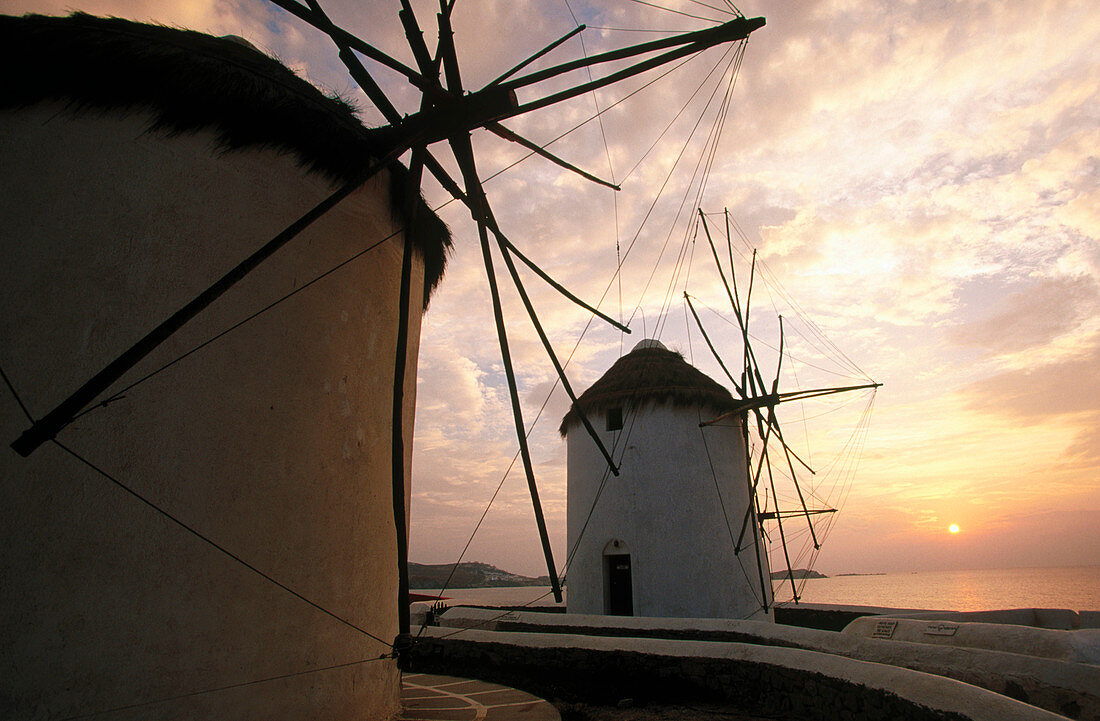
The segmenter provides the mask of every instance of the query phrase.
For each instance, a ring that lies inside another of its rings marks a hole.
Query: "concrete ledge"
[[[1082,615],[1078,611],[1067,609],[1043,608],[1023,608],[964,612],[956,611],[915,610],[911,611],[886,611],[879,614],[895,618],[903,618],[1014,625],[1057,630],[1072,630],[1084,628]]]
[[[1075,719],[1100,719],[1100,666],[987,649],[941,646],[875,638],[764,622],[717,619],[673,619],[524,612],[506,612],[458,607],[445,612],[440,623],[447,627],[529,633],[561,634],[729,642],[779,648],[803,649],[942,676],[993,691]]]
[[[920,612],[925,609],[916,609],[840,604],[796,603],[781,603],[774,606],[774,618],[776,623],[787,625],[813,628],[823,630],[839,631],[856,618],[869,615],[904,614]]]
[[[648,701],[701,700],[725,702],[743,711],[783,718],[885,720],[1055,721],[1060,716],[980,688],[934,675],[806,650],[737,643],[604,637],[556,634],[517,633],[427,628],[415,649],[413,661],[419,671],[438,672],[460,669],[463,674],[520,687],[547,697],[571,695],[603,703],[627,697]]]
[[[1100,664],[1100,629],[1060,630],[1003,623],[959,622],[948,620],[932,619],[900,618],[892,617],[864,617],[853,620],[842,633],[868,638],[885,637],[893,640],[944,646],[955,646],[1015,653],[1078,663]]]

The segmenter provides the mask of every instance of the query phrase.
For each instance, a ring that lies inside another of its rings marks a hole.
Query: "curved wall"
[[[390,484],[391,403],[401,243],[388,197],[388,180],[381,175],[348,198],[187,325],[117,384],[121,386],[176,357],[371,244],[384,241],[370,253],[63,430],[57,439],[170,513],[292,589],[389,643],[396,634],[397,575]],[[4,601],[0,606],[0,717],[57,718],[138,704],[142,718],[388,718],[397,708],[399,674],[386,646],[317,610],[204,543],[50,443],[24,460],[6,447],[29,423],[5,388],[0,395],[0,536]],[[35,417],[41,416],[135,341],[333,190],[328,181],[299,169],[290,157],[255,149],[216,154],[206,133],[169,137],[148,131],[144,115],[67,114],[59,104],[0,113],[0,250],[0,364]],[[405,401],[406,469],[411,452],[421,295],[414,290]],[[423,287],[422,263],[415,262],[413,289]]]
[[[748,508],[744,450],[739,421],[701,428],[699,410],[660,405],[644,407],[638,413],[624,408],[622,431],[606,431],[606,418],[600,414],[589,419],[617,460],[621,458],[621,476],[611,476],[594,442],[578,424],[568,431],[568,549],[578,548],[568,567],[568,612],[605,614],[604,552],[616,539],[630,550],[634,615],[691,618],[771,618],[762,614],[761,571],[770,606],[770,577],[765,553],[759,572],[750,528],[738,556],[732,552]],[[602,480],[606,477],[604,489],[590,516]]]

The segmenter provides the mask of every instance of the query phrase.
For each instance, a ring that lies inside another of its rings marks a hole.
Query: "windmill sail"
[[[722,263],[706,216],[700,208],[698,217],[734,318],[741,346],[742,366],[738,383],[706,329],[690,296],[685,290],[684,298],[695,324],[713,357],[727,375],[741,399],[737,406],[704,422],[700,426],[715,424],[732,417],[739,417],[745,429],[745,447],[751,446],[748,429],[755,428],[755,469],[750,457],[747,470],[752,486],[755,508],[747,511],[737,540],[738,550],[746,540],[746,529],[757,529],[752,521],[773,523],[778,543],[772,543],[781,553],[792,600],[797,603],[801,596],[795,573],[797,561],[792,561],[792,523],[801,525],[809,541],[794,558],[807,561],[802,570],[808,570],[821,547],[822,539],[813,519],[818,516],[831,517],[838,509],[828,505],[826,499],[805,491],[817,471],[797,453],[783,433],[778,414],[780,404],[861,391],[873,392],[882,385],[870,379],[863,383],[840,386],[779,391],[779,387],[786,349],[783,316],[779,314],[776,368],[770,386],[766,381],[754,348],[749,326],[751,293],[756,277],[757,253],[752,252],[747,291],[743,304],[737,290],[729,216],[726,210],[726,243],[729,261],[728,274]],[[776,476],[782,476],[794,493],[794,499],[784,500],[788,507],[780,509],[781,496],[777,489]],[[751,543],[759,549],[764,539],[753,538]]]

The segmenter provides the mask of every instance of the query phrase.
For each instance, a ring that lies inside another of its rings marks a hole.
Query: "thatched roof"
[[[351,180],[380,154],[377,133],[362,126],[348,102],[326,95],[275,60],[239,41],[191,31],[77,13],[68,17],[0,16],[0,67],[6,68],[0,108],[20,107],[51,100],[66,102],[72,112],[145,111],[153,113],[152,130],[175,134],[207,129],[215,134],[221,152],[257,146],[294,155],[302,167],[339,183]],[[416,226],[410,236],[425,258],[425,301],[442,276],[451,239],[448,228],[420,199]],[[399,218],[408,170],[395,162],[390,172],[396,214]]]
[[[628,354],[619,359],[607,372],[581,395],[564,418],[559,429],[563,437],[573,425],[580,425],[579,408],[589,415],[603,415],[609,408],[619,407],[636,409],[649,405],[667,404],[676,407],[695,407],[719,413],[734,409],[737,402],[728,390],[685,361],[681,353],[667,349],[657,341],[643,340]]]

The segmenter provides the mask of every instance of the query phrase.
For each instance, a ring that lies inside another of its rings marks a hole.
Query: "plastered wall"
[[[386,179],[380,175],[297,238],[136,367],[119,386],[161,366],[375,242],[377,249],[61,431],[58,440],[187,524],[287,586],[387,642],[396,635],[396,561],[390,485],[391,401],[402,237],[392,215]],[[398,674],[385,646],[301,601],[185,531],[56,446],[47,444],[25,460],[6,447],[29,423],[6,389],[0,395],[0,589],[0,717],[46,719],[134,705],[133,718],[384,719],[397,709]],[[206,134],[173,137],[145,132],[145,116],[69,115],[57,104],[0,114],[0,251],[0,363],[33,416],[40,417],[141,336],[332,191],[328,180],[301,172],[291,157],[260,149],[217,154]],[[404,425],[406,468],[411,453],[422,268],[415,263]]]

